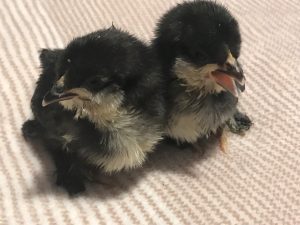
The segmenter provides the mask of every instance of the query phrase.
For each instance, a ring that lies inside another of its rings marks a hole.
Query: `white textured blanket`
[[[113,20],[114,25],[136,34],[141,39],[148,40],[152,38],[155,23],[165,10],[176,4],[176,0],[4,0],[0,0],[0,194],[0,225],[26,224],[79,224],[237,224],[300,224],[300,28],[300,0],[229,0],[224,2],[240,22],[243,38],[242,61],[247,79],[247,89],[241,99],[241,109],[249,114],[256,124],[245,137],[230,135],[228,154],[224,154],[215,147],[207,150],[207,154],[201,157],[200,153],[163,148],[158,152],[152,154],[144,168],[125,173],[105,180],[106,185],[90,185],[86,193],[78,198],[71,199],[61,190],[53,184],[53,166],[47,155],[42,151],[34,151],[32,146],[23,140],[20,130],[22,123],[31,116],[29,104],[39,72],[38,49],[47,47],[51,48],[62,47],[73,37],[104,27],[110,26]]]

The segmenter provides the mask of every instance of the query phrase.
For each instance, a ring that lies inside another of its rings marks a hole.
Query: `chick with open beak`
[[[238,98],[240,93],[244,91],[245,87],[245,79],[242,68],[238,61],[240,53],[241,39],[238,23],[226,8],[212,1],[193,1],[177,5],[166,13],[161,19],[158,24],[156,32],[156,36],[153,42],[153,47],[157,52],[163,68],[164,73],[168,80],[169,85],[168,92],[168,98],[170,102],[169,117],[166,131],[168,136],[180,143],[184,143],[195,144],[199,138],[207,136],[213,133],[217,133],[224,128],[227,123],[232,130],[237,132],[249,129],[251,122],[247,116],[239,113],[237,109]],[[236,114],[241,115],[237,119]]]

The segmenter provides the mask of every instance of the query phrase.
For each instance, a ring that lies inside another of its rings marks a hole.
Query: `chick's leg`
[[[81,165],[78,158],[76,156],[72,151],[66,151],[60,143],[56,143],[52,140],[47,140],[46,143],[47,150],[49,151],[54,161],[56,168],[56,185],[60,186],[66,190],[70,196],[72,196],[81,192],[85,191],[84,178]]]
[[[231,132],[236,134],[243,135],[244,135],[247,130],[249,130],[252,125],[253,124],[251,120],[246,114],[242,113],[237,110],[233,117],[229,119],[226,123],[227,126]]]
[[[43,127],[42,126],[37,120],[33,119],[34,120],[27,120],[22,126],[22,131],[23,135],[26,140],[39,139],[43,134],[45,132]]]

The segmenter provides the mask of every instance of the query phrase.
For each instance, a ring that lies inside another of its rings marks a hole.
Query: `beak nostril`
[[[235,68],[232,64],[228,63],[225,64],[227,70],[230,71],[236,70],[235,69]]]

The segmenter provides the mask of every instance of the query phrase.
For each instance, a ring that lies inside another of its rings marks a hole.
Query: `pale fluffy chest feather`
[[[236,108],[236,101],[232,98],[228,98],[216,99],[212,97],[205,98],[207,97],[191,100],[190,94],[183,92],[175,98],[174,106],[171,111],[166,131],[168,136],[180,141],[186,141],[190,143],[196,142],[198,138],[215,133],[219,127],[223,125],[234,113]],[[216,103],[213,101],[221,101]]]
[[[140,166],[145,160],[148,152],[152,151],[155,144],[161,139],[162,133],[161,125],[156,125],[149,121],[133,110],[121,109],[122,108],[115,109],[111,103],[111,107],[99,106],[95,107],[95,106],[84,105],[80,108],[76,108],[76,118],[87,118],[99,129],[107,131],[108,137],[104,143],[101,143],[101,137],[99,137],[99,146],[107,148],[104,155],[100,150],[99,152],[95,151],[86,155],[85,157],[90,163],[103,168],[105,172],[115,172],[124,169],[128,169]],[[62,105],[69,110],[74,110],[72,102],[66,101]]]

